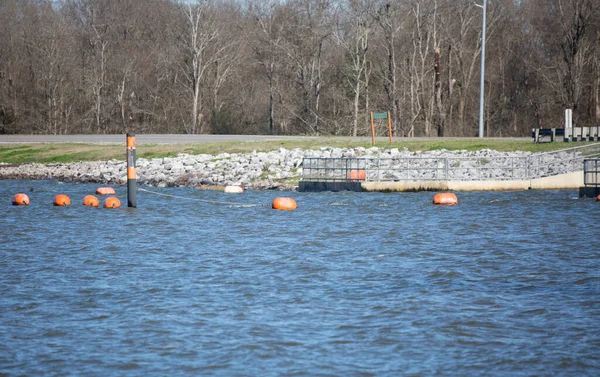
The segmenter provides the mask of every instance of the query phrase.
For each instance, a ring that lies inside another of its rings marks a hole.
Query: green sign
[[[387,112],[384,112],[380,113],[373,113],[373,119],[387,119],[388,115]]]

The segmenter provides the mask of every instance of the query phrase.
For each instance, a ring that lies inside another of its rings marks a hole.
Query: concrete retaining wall
[[[576,172],[541,178],[531,180],[531,189],[579,189],[584,183],[584,176],[583,171]]]
[[[419,182],[413,181],[391,182],[361,182],[362,191],[397,192],[434,191],[504,191],[538,189],[579,189],[583,184],[583,171],[576,172],[541,178],[529,180],[509,180],[487,181],[425,181]]]

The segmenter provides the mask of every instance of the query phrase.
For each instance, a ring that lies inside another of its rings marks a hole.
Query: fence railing
[[[363,158],[304,158],[302,163],[303,171],[303,180],[308,181],[325,181],[323,182],[348,181],[351,179],[351,171],[367,171],[367,166],[368,160]],[[365,180],[365,178],[358,177],[357,179]]]
[[[600,186],[600,159],[585,159],[584,162],[584,186]]]
[[[404,157],[348,158],[303,158],[303,181],[311,181],[443,181],[504,180],[520,180],[537,178],[583,170],[583,162],[586,158],[600,156],[600,143],[556,151],[518,156],[492,156],[464,157],[460,156],[432,157]]]

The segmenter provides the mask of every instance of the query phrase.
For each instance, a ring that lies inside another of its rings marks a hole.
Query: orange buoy
[[[71,204],[70,198],[67,195],[61,194],[55,196],[53,204],[55,205],[53,206],[67,206]]]
[[[83,205],[94,207],[98,207],[99,205],[99,199],[92,195],[88,195],[84,197],[83,201]]]
[[[596,201],[600,201],[600,195],[598,195],[598,198],[597,196]]]
[[[354,182],[362,180],[365,180],[366,176],[366,171],[364,170],[350,170],[347,174],[347,179],[352,180],[350,181]]]
[[[105,199],[104,204],[104,208],[118,208],[122,205],[117,197],[109,197]]]
[[[24,205],[26,206],[30,204],[30,200],[28,196],[26,194],[22,193],[19,193],[15,194],[12,200],[12,204],[15,205]]]
[[[458,204],[458,200],[455,194],[453,193],[445,192],[443,193],[439,193],[434,196],[433,203],[437,205],[454,205]]]
[[[101,195],[113,195],[115,194],[115,190],[111,187],[101,187],[96,190],[96,194]]]
[[[296,209],[296,203],[294,199],[290,198],[280,197],[276,197],[278,198],[275,198],[272,204],[272,208],[274,209],[281,210],[292,210]]]

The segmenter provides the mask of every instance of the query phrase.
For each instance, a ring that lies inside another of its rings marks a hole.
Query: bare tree
[[[543,3],[545,12],[539,13],[541,4],[536,1],[532,0],[528,9],[529,23],[533,34],[531,39],[535,53],[532,57],[529,69],[544,79],[544,87],[540,88],[545,93],[551,93],[559,98],[562,106],[558,107],[553,103],[548,104],[555,118],[561,117],[563,107],[574,109],[574,119],[576,123],[583,114],[577,111],[583,102],[581,99],[583,87],[586,86],[587,71],[590,67],[590,62],[596,37],[594,33],[590,33],[592,22],[600,6],[596,0],[559,0],[549,3]]]
[[[408,70],[404,75],[409,86],[411,122],[409,135],[415,136],[416,122],[420,120],[422,127],[422,133],[427,137],[431,137],[435,115],[435,79],[431,53],[438,44],[440,28],[438,20],[438,4],[436,0],[426,4],[416,1],[411,5],[410,13],[412,17],[412,26],[408,35],[413,52],[406,58]]]
[[[360,135],[369,109],[391,110],[395,133],[408,136],[432,135],[473,136],[478,112],[476,79],[481,50],[481,11],[469,0],[293,0],[287,1],[231,0],[0,0],[0,133],[100,133],[111,132],[266,133]],[[532,126],[561,125],[564,107],[572,107],[579,124],[600,123],[600,2],[596,0],[488,0],[485,115],[488,135],[526,136]]]
[[[297,110],[296,100],[289,101],[287,108],[300,123],[299,130],[306,130],[310,133],[320,134],[320,106],[323,77],[324,50],[331,35],[331,0],[299,0],[290,4],[288,11],[292,14],[283,33],[283,37],[280,47],[284,55],[289,71],[285,73],[301,91],[302,107]]]
[[[185,23],[185,28],[180,31],[181,35],[177,36],[180,41],[179,47],[182,60],[181,65],[182,76],[181,81],[185,89],[189,94],[189,116],[181,115],[185,132],[192,134],[209,132],[201,89],[208,67],[216,62],[216,56],[211,49],[216,42],[220,31],[212,13],[211,5],[207,0],[196,2],[187,1],[181,8]]]
[[[274,2],[266,3],[259,2],[253,6],[254,13],[253,14],[255,28],[248,38],[258,63],[268,82],[268,114],[269,134],[276,134],[276,118],[275,111],[276,101],[275,101],[277,81],[276,74],[278,51],[282,42],[282,35],[283,21],[278,19],[282,17],[277,10]],[[262,3],[266,5],[261,7]]]
[[[593,119],[593,124],[596,126],[600,126],[600,46],[600,31],[597,31],[596,42],[594,45],[595,50],[593,56],[593,85],[592,83],[593,111],[594,114]],[[600,21],[600,16],[597,20]]]
[[[437,136],[442,137],[446,135],[448,124],[451,120],[453,85],[454,87],[455,80],[451,78],[452,76],[452,72],[451,55],[452,47],[449,45],[447,57],[447,78],[448,82],[445,86],[442,81],[442,57],[441,50],[438,46],[434,52],[434,66],[435,88],[435,100],[438,117],[438,129]]]
[[[402,9],[401,4],[396,2],[392,3],[387,3],[381,6],[374,14],[375,19],[382,30],[384,41],[383,48],[387,57],[383,71],[383,84],[387,98],[391,108],[391,112],[393,129],[394,134],[398,133],[399,125],[405,123],[401,121],[401,98],[399,94],[398,81],[398,73],[399,69],[398,64],[398,40],[403,27],[403,22],[402,13],[407,11],[407,9]],[[402,136],[414,136],[414,120],[408,123],[412,126],[408,130],[400,126]],[[410,97],[410,102],[414,105],[412,98],[412,91]]]
[[[566,107],[576,110],[578,106],[583,83],[583,71],[589,57],[591,46],[590,40],[585,37],[586,32],[593,13],[593,8],[596,6],[597,2],[590,0],[559,0],[556,7],[564,36],[560,44],[562,52],[562,63],[560,66],[560,77],[564,90],[562,91],[563,101]]]
[[[0,42],[0,133],[14,133],[23,131],[20,124],[25,112],[23,108],[26,105],[20,93],[26,92],[25,85],[28,76],[25,71],[27,57],[23,56],[24,46],[23,42],[27,40],[22,34],[23,25],[19,23],[17,15],[21,12],[21,7],[25,4],[19,3],[16,1],[4,1],[1,3],[0,22],[1,27]]]
[[[338,42],[344,49],[349,60],[348,68],[342,66],[342,70],[345,74],[346,79],[352,89],[353,97],[353,109],[351,135],[357,137],[361,92],[362,88],[366,88],[367,53],[369,45],[369,35],[371,32],[372,17],[368,14],[367,9],[364,5],[357,2],[350,2],[347,16],[338,27],[336,38]],[[363,109],[366,114],[368,109]]]

